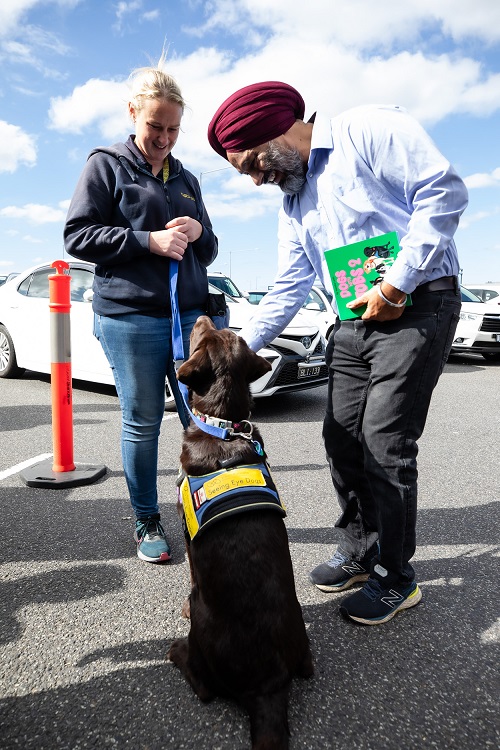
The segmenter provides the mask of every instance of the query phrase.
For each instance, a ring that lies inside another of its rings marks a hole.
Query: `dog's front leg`
[[[193,588],[195,583],[193,566],[191,554],[190,544],[186,540],[186,554],[188,559],[190,570],[190,577],[191,591]],[[186,619],[190,619],[190,601],[191,595],[190,593],[183,603],[181,611],[181,616]]]
[[[181,612],[181,616],[186,619],[190,619],[190,599],[191,595],[188,595],[184,601],[182,605]]]

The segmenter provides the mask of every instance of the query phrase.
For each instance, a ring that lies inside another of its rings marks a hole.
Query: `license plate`
[[[494,334],[495,340],[500,343],[500,333],[496,334]]]
[[[312,365],[300,365],[299,363],[298,370],[298,378],[306,378],[316,376],[320,374],[320,366]]]

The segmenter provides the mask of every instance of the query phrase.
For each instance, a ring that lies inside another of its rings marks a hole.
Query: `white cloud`
[[[200,47],[188,55],[173,54],[168,60],[169,70],[179,83],[188,103],[175,155],[197,174],[221,168],[224,163],[209,147],[206,136],[207,123],[222,100],[240,87],[258,80],[281,79],[297,87],[306,101],[306,118],[319,108],[333,115],[349,107],[364,103],[397,103],[405,107],[427,127],[456,114],[487,116],[500,109],[500,75],[490,73],[468,50],[467,44],[457,48],[456,43],[473,37],[486,44],[500,39],[500,2],[492,5],[491,0],[475,0],[472,10],[469,0],[409,0],[405,3],[393,0],[375,4],[370,0],[314,0],[314,12],[304,12],[304,4],[291,0],[212,0],[197,6],[206,12],[194,34],[218,31],[218,47]],[[74,88],[70,95],[51,98],[49,113],[49,128],[76,136],[94,129],[109,143],[124,138],[131,130],[126,107],[129,92],[124,81],[93,78]],[[212,217],[237,213],[252,217],[273,209],[276,201],[258,191],[248,197],[243,182],[228,188],[228,173],[220,179],[229,207],[214,192],[207,201]],[[129,19],[155,20],[158,10],[145,10],[142,0],[122,0],[115,5],[117,28],[122,29]],[[209,176],[203,186],[212,188],[214,176]],[[23,54],[23,40],[18,38],[18,55]],[[449,48],[449,52],[436,55],[436,51]],[[75,153],[69,143],[68,154]]]
[[[0,7],[0,63],[4,69],[8,66],[28,66],[36,70],[45,78],[56,80],[63,80],[66,76],[66,72],[61,72],[58,68],[48,65],[45,60],[45,56],[67,56],[70,52],[70,48],[54,33],[34,24],[27,23],[29,12],[38,5],[48,4],[42,0],[2,0]],[[81,0],[53,0],[54,4],[71,8],[75,6]],[[20,92],[23,87],[16,87]]]
[[[0,120],[0,171],[14,173],[20,165],[34,166],[37,159],[37,154],[35,145],[36,141],[35,136],[30,135],[25,132],[18,126]]]
[[[459,230],[463,230],[467,229],[472,225],[490,218],[497,215],[499,213],[498,209],[496,210],[482,210],[471,214],[466,212],[462,215],[460,219]]]
[[[79,134],[89,127],[94,127],[106,138],[113,140],[129,132],[130,124],[126,104],[128,100],[128,91],[125,83],[113,80],[91,79],[84,84],[75,88],[69,97],[55,97],[50,100],[49,119],[49,127],[61,132]]]
[[[37,237],[35,237],[31,235],[25,235],[21,238],[23,242],[27,242],[31,244],[42,244],[43,240]]]
[[[17,29],[20,22],[29,11],[37,6],[47,5],[47,0],[2,0],[0,7],[0,36],[10,36],[13,30]],[[72,8],[76,6],[82,0],[52,0],[53,3],[63,7]]]
[[[142,21],[151,22],[155,21],[159,19],[161,15],[159,9],[155,9],[155,10],[148,11],[144,13],[140,16]]]
[[[393,46],[406,47],[410,41],[424,43],[433,31],[438,31],[456,41],[475,36],[487,42],[499,41],[500,37],[500,5],[489,0],[475,0],[472,6],[469,0],[417,0],[409,0],[403,3],[398,0],[386,0],[380,4],[369,0],[314,0],[310,13],[296,0],[236,0],[214,0],[206,6],[207,20],[192,32],[201,35],[206,31],[221,28],[232,34],[248,38],[259,33],[262,39],[271,33],[300,41],[309,39],[321,45],[327,42],[336,42],[346,47],[389,49]],[[318,53],[317,60],[322,60]]]
[[[21,219],[33,224],[44,224],[64,221],[66,217],[66,211],[59,208],[54,208],[40,204],[30,204],[22,206],[6,206],[0,210],[0,217],[11,219]]]
[[[244,222],[273,212],[277,216],[279,208],[282,202],[282,193],[278,188],[270,186],[260,190],[247,178],[235,186],[230,179],[221,190],[215,192],[211,189],[204,189],[203,196],[207,210],[212,220],[231,217]]]
[[[29,31],[27,28],[25,38],[29,43],[10,40],[3,42],[1,46],[0,58],[3,62],[18,65],[29,66],[39,72],[46,78],[57,80],[63,80],[67,75],[56,68],[49,67],[44,61],[40,53],[48,50],[41,50],[36,41],[31,43]],[[52,51],[60,54],[64,54],[60,45],[58,50],[55,45]]]
[[[132,0],[129,2],[122,0],[116,4],[116,22],[113,27],[116,32],[122,32],[125,21],[132,15],[136,16],[137,12],[142,8],[142,0]]]
[[[0,7],[0,36],[8,36],[15,30],[25,13],[38,4],[40,4],[40,0],[2,0]]]
[[[500,187],[500,167],[495,169],[490,173],[475,173],[463,179],[468,189],[496,187]]]
[[[221,35],[221,48],[201,47],[186,56],[173,55],[168,61],[170,71],[176,78],[188,102],[175,155],[205,171],[221,163],[206,143],[206,127],[218,104],[237,88],[258,80],[281,79],[297,87],[306,100],[306,117],[319,108],[332,114],[357,104],[371,102],[400,103],[427,126],[456,113],[470,113],[476,116],[489,114],[500,108],[500,76],[486,74],[479,62],[456,51],[442,55],[429,54],[425,34],[432,25],[436,33],[445,28],[457,36],[462,33],[448,0],[437,11],[429,1],[398,3],[391,1],[375,5],[369,0],[352,0],[348,3],[331,0],[315,0],[315,13],[304,13],[303,5],[293,0],[276,0],[271,4],[266,0],[214,0],[204,6],[207,11],[206,29],[224,28],[228,33],[240,28],[252,41],[238,57],[230,36]],[[126,110],[127,92],[125,83],[92,79],[73,90],[71,96],[52,98],[49,114],[51,128],[77,134],[93,127],[110,141],[123,137],[130,131]],[[474,30],[479,35],[491,34],[486,18],[486,5],[490,11],[490,0],[476,0]],[[142,7],[142,2],[120,2],[116,12],[120,20]],[[403,40],[414,41],[413,48],[401,52]]]

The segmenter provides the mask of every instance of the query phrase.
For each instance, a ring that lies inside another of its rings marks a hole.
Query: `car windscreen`
[[[228,277],[221,277],[211,276],[209,273],[208,277],[209,283],[215,286],[225,293],[233,297],[239,298],[243,296],[239,290],[234,284]]]
[[[461,297],[462,301],[467,302],[477,302],[482,303],[482,300],[474,294],[469,290],[464,287],[461,287]]]

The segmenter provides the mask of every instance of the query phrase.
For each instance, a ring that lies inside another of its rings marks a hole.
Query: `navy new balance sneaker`
[[[402,586],[394,585],[387,588],[383,587],[378,579],[370,577],[362,589],[344,599],[340,607],[340,612],[345,616],[356,622],[368,625],[377,625],[385,623],[394,617],[398,612],[415,606],[421,601],[422,595],[416,581]]]
[[[366,556],[360,561],[353,560],[338,549],[328,561],[317,566],[309,575],[309,580],[321,590],[325,592],[333,592],[345,590],[356,583],[368,581],[372,559],[377,549],[376,547]]]

